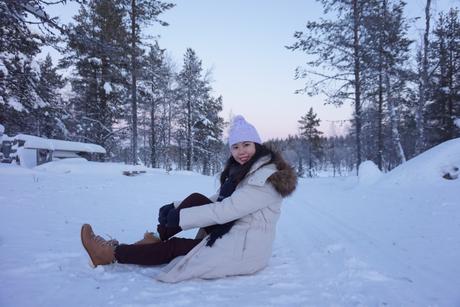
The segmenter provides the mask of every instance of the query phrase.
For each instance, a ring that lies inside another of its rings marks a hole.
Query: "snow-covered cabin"
[[[30,135],[22,134],[13,137],[12,156],[22,166],[30,168],[53,160],[67,158],[79,158],[83,157],[92,160],[102,155],[106,154],[106,150],[102,146],[89,143],[76,142],[53,139],[48,139]]]

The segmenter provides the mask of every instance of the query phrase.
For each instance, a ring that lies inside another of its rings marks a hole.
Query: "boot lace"
[[[106,240],[102,237],[98,235],[94,235],[93,233],[93,238],[98,245],[101,246],[112,246],[110,247],[116,246],[118,245],[118,241],[113,239],[109,240]]]

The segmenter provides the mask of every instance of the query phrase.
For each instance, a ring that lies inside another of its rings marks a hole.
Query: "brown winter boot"
[[[92,262],[95,267],[98,265],[103,265],[112,263],[115,261],[114,252],[115,247],[111,243],[110,241],[107,241],[101,237],[95,235],[90,225],[88,224],[84,224],[81,229],[81,240],[83,245],[91,259]]]
[[[145,232],[144,237],[143,239],[138,241],[134,243],[134,245],[151,244],[161,242],[160,238],[156,237],[154,233],[150,232]]]

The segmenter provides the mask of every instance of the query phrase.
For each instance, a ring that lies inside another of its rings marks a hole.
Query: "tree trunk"
[[[383,96],[384,89],[383,86],[383,74],[384,60],[383,39],[380,35],[379,42],[379,72],[378,79],[378,108],[377,121],[378,119],[377,127],[378,131],[377,142],[377,165],[382,172],[383,168],[383,150],[384,145],[383,126],[383,103],[384,105]],[[380,31],[385,31],[386,18],[381,22],[381,26]],[[387,9],[387,5],[386,0],[383,3],[383,8],[382,8],[384,15]]]
[[[425,10],[425,19],[426,19],[424,36],[422,57],[421,62],[422,62],[421,73],[419,84],[419,99],[417,107],[415,119],[416,119],[416,125],[417,135],[415,147],[415,154],[420,154],[424,150],[425,146],[424,116],[424,111],[427,99],[428,73],[428,52],[429,42],[430,20],[430,10],[431,0],[427,0]]]
[[[192,112],[191,99],[192,98],[188,97],[187,106],[187,134],[186,147],[187,145],[186,152],[186,170],[191,171],[192,151],[192,142],[193,144],[192,137]]]
[[[383,72],[381,70],[379,73],[379,86],[378,93],[379,97],[378,98],[378,116],[377,114],[378,120],[378,138],[377,159],[377,163],[378,167],[382,172],[383,168],[383,158],[384,144],[383,139],[384,141],[383,128],[383,90],[383,75],[382,77]]]
[[[336,175],[336,167],[337,167],[336,163],[335,146],[335,139],[336,139],[335,135],[333,135],[331,141],[332,139],[331,150],[331,159],[333,170],[333,177],[337,176]]]
[[[144,163],[146,165],[151,167],[152,166],[147,156],[147,149],[146,151],[147,145],[147,137],[149,132],[147,128],[148,127],[147,122],[147,110],[144,109],[142,112],[142,132],[143,148],[144,150],[142,151],[143,155],[142,156],[142,160]]]
[[[151,144],[150,143],[151,151],[151,163],[153,168],[157,167],[157,148],[156,139],[155,132],[156,134],[155,127],[155,120],[156,104],[154,99],[152,99],[151,106],[150,114],[151,120],[150,126]],[[152,85],[152,92],[154,90]]]
[[[167,136],[167,148],[166,153],[167,151],[166,158],[165,167],[168,172],[172,169],[171,162],[172,158],[171,157],[172,153],[171,142],[172,119],[172,110],[171,99],[169,96],[169,90],[168,93],[167,97],[168,109],[168,117]]]
[[[456,58],[454,54],[458,50],[454,50],[453,38],[449,39],[448,57],[448,61],[447,80],[449,91],[446,103],[446,110],[445,110],[447,122],[446,125],[446,137],[445,141],[455,138],[455,126],[454,121],[455,117],[454,108],[454,97],[456,93],[454,86],[455,74]]]
[[[132,70],[131,72],[132,80],[131,87],[132,109],[132,162],[135,166],[137,163],[137,109],[137,84],[136,75],[137,71],[136,58],[136,0],[131,0],[131,50],[131,66]]]
[[[302,158],[300,154],[298,154],[298,171],[299,177],[303,177],[303,162]]]
[[[383,84],[383,51],[381,47],[379,57],[380,55],[378,86],[378,110],[377,119],[378,121],[377,126],[378,132],[377,130],[378,135],[377,137],[378,141],[377,146],[377,165],[380,170],[383,170],[383,144],[384,146],[383,138],[384,140],[383,131],[383,91],[384,93]]]
[[[385,79],[387,94],[387,100],[388,108],[390,119],[392,136],[392,140],[396,149],[399,158],[402,163],[406,162],[406,158],[400,139],[400,135],[398,127],[398,122],[396,112],[396,108],[394,103],[394,99],[391,92],[392,92],[390,78],[387,71]]]
[[[178,161],[179,165],[179,169],[182,170],[183,168],[183,163],[182,158],[183,154],[182,141],[180,138],[178,141],[178,153],[179,157]]]
[[[112,131],[105,131],[105,128],[111,128],[111,123],[106,119],[108,118],[109,106],[108,96],[105,89],[105,83],[108,76],[108,70],[109,64],[106,58],[102,58],[101,63],[102,61],[101,70],[101,82],[98,87],[101,88],[100,93],[100,120],[103,125],[100,129],[101,134],[97,144],[98,144],[106,148],[105,143],[107,139],[107,135]]]
[[[355,117],[356,139],[356,151],[357,155],[356,166],[356,172],[358,173],[359,166],[361,162],[361,97],[361,84],[360,75],[361,71],[360,62],[360,45],[359,36],[360,16],[358,4],[358,0],[353,0],[353,34],[354,40],[353,44],[354,62],[354,76],[355,98]]]

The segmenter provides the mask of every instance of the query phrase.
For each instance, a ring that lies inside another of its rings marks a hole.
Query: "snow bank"
[[[2,176],[11,178],[13,176],[17,176],[30,175],[34,176],[38,173],[32,169],[25,168],[20,166],[15,163],[0,163],[0,177]],[[3,191],[1,185],[0,187],[0,200],[2,199],[1,195]]]
[[[125,171],[146,171],[148,170],[145,166],[135,165],[128,165],[121,163],[111,163],[107,162],[105,163],[88,161],[83,158],[70,158],[68,159],[63,159],[50,162],[35,167],[34,170],[42,172],[53,173],[68,173],[88,175],[100,175],[104,176],[111,175],[121,175]],[[165,172],[162,170],[156,170],[158,172]],[[149,172],[155,171],[149,168]]]
[[[392,170],[384,176],[384,181],[396,184],[403,184],[424,183],[428,184],[437,183],[447,180],[444,178],[449,172],[453,177],[458,176],[458,171],[460,167],[460,138],[450,140],[438,145],[419,155]]]
[[[364,185],[371,185],[378,181],[381,178],[382,174],[375,163],[369,160],[362,162],[359,167],[359,175],[358,180],[359,178],[359,184]]]

